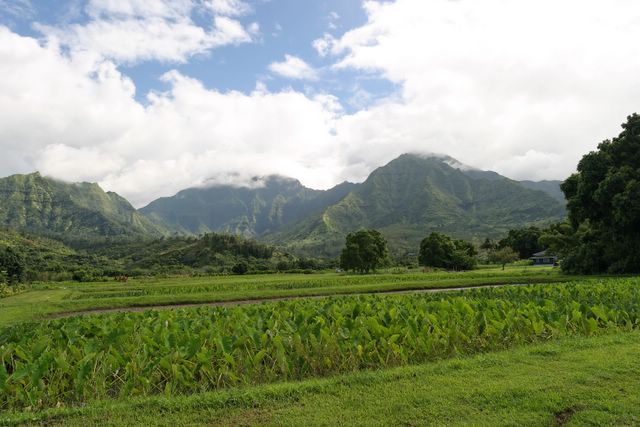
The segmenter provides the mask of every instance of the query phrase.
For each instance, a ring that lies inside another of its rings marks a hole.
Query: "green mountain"
[[[56,237],[63,237],[65,241],[109,236],[124,236],[128,238],[143,236],[158,236],[166,234],[167,230],[141,214],[122,197],[112,192],[104,192],[97,184],[87,183],[67,183],[43,177],[38,172],[26,175],[15,175],[0,179],[0,226]]]
[[[186,189],[171,197],[160,198],[139,211],[155,221],[176,232],[191,234],[198,234],[214,231],[241,235],[245,237],[257,237],[274,231],[286,225],[303,219],[312,214],[319,212],[342,199],[356,185],[345,182],[328,191],[315,190],[304,187],[298,180],[277,176],[270,176],[261,181],[256,178],[254,188],[232,186],[228,185]]]
[[[519,181],[521,185],[529,189],[542,191],[546,193],[562,203],[566,205],[566,200],[564,194],[560,188],[562,181],[554,180],[532,181],[524,180],[526,181]]]
[[[443,156],[439,157],[405,154],[376,170],[361,184],[356,187],[341,201],[327,208],[319,214],[264,238],[271,242],[285,242],[290,250],[300,253],[314,253],[332,256],[338,253],[348,232],[364,227],[379,229],[388,239],[392,252],[398,254],[416,252],[421,239],[434,230],[457,237],[467,239],[502,236],[510,229],[532,224],[541,224],[562,219],[565,215],[564,205],[544,192],[530,189],[494,172],[477,170],[465,167],[450,157]]]
[[[345,183],[326,191],[307,189],[296,180],[271,176],[255,188],[220,186],[184,190],[174,196],[156,200],[140,211],[174,231],[193,233],[220,231],[258,238],[299,254],[333,256],[339,253],[347,233],[365,227],[379,229],[388,238],[392,252],[399,254],[415,252],[421,239],[431,231],[439,231],[465,239],[503,236],[511,228],[560,220],[565,216],[564,204],[549,194],[551,186],[529,189],[534,184],[522,184],[492,172],[468,168],[448,156],[433,157],[405,154],[373,172],[362,184]]]

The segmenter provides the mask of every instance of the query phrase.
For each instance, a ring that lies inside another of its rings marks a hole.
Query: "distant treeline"
[[[238,236],[223,234],[211,233],[196,237],[179,236],[154,239],[107,238],[99,237],[94,240],[88,237],[79,245],[71,247],[55,239],[5,229],[0,231],[0,283],[16,283],[28,281],[71,280],[85,281],[104,280],[116,277],[171,275],[182,274],[196,275],[241,274],[259,272],[307,272],[336,267],[336,262],[329,260],[297,257],[277,250],[272,246]]]

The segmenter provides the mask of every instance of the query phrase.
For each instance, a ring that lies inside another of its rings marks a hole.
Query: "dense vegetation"
[[[267,241],[285,243],[286,247],[296,252],[334,257],[339,254],[346,234],[361,228],[374,228],[380,231],[388,241],[390,253],[395,256],[416,252],[422,238],[434,231],[469,240],[473,237],[501,237],[510,229],[562,220],[565,216],[564,204],[544,191],[533,190],[493,172],[455,168],[457,161],[449,157],[433,157],[405,154],[372,172],[365,182],[356,186],[340,201],[300,221],[289,224],[286,228],[263,236]]]
[[[430,267],[443,268],[449,270],[472,270],[476,263],[477,250],[472,244],[463,240],[453,239],[446,235],[434,232],[420,242],[419,261],[420,265]]]
[[[562,268],[569,272],[590,273],[640,273],[640,115],[634,114],[627,118],[627,122],[622,125],[623,130],[618,137],[605,141],[598,145],[598,149],[583,156],[578,165],[577,172],[568,178],[561,187],[568,201],[569,225],[559,225],[546,236],[546,241],[554,247],[563,257]]]
[[[356,232],[350,233],[346,236],[345,247],[340,256],[340,267],[345,270],[358,272],[364,274],[374,271],[381,266],[387,261],[388,251],[386,239],[376,230],[360,230]]]
[[[243,273],[278,271],[308,271],[330,267],[336,265],[330,261],[296,257],[277,251],[274,247],[237,236],[210,233],[199,237],[178,236],[154,239],[127,239],[115,238],[107,240],[98,237],[93,245],[93,239],[88,239],[86,248],[70,247],[57,240],[6,229],[0,229],[0,283],[17,282],[76,280],[80,281],[103,280],[119,276],[152,276],[174,274],[200,275],[225,274],[237,272],[239,265],[244,266]]]
[[[598,284],[573,284],[474,290],[464,294],[418,295],[290,301],[269,305],[195,309],[77,317],[34,324],[22,324],[0,331],[0,409],[47,406],[63,402],[80,402],[98,398],[155,394],[191,393],[234,385],[322,375],[365,368],[393,366],[494,349],[570,335],[592,335],[604,331],[636,329],[640,324],[640,292],[635,279],[606,281]]]
[[[358,372],[325,378],[234,388],[183,396],[155,396],[98,402],[79,407],[63,407],[40,411],[6,412],[0,415],[0,424],[19,425],[111,426],[150,425],[176,426],[189,425],[307,425],[381,427],[396,425],[498,426],[507,425],[595,425],[628,426],[637,424],[640,414],[637,398],[640,394],[640,369],[637,362],[637,350],[640,343],[640,332],[622,332],[591,337],[572,337],[517,347],[507,350],[442,360],[420,365]]]
[[[103,191],[97,184],[83,183],[66,183],[43,177],[38,172],[27,175],[15,175],[0,179],[0,226],[42,234],[62,239],[69,243],[97,237],[117,236],[142,238],[147,237],[157,237],[166,233],[165,229],[147,218],[132,207],[130,203],[116,193]]]
[[[220,185],[201,188],[186,189],[171,197],[164,197],[156,200],[140,210],[143,214],[165,226],[170,230],[189,234],[199,234],[207,232],[221,232],[241,235],[254,238],[270,232],[282,226],[291,224],[319,211],[343,198],[355,184],[343,183],[327,191],[316,190],[305,187],[297,180],[279,176],[268,176],[263,179],[255,178],[253,187],[242,187],[231,185]]]
[[[523,228],[510,230],[505,238],[499,241],[498,246],[500,248],[510,248],[514,250],[522,260],[530,257],[535,253],[539,252],[545,249],[545,248],[540,239],[544,231],[534,226]]]

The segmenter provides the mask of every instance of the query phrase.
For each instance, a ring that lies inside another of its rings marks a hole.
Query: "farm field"
[[[162,278],[130,280],[126,283],[112,281],[84,283],[70,282],[33,284],[27,292],[8,298],[0,299],[0,327],[21,322],[40,319],[59,313],[69,313],[103,309],[183,304],[199,304],[232,301],[240,301],[281,298],[382,292],[507,284],[545,283],[575,280],[575,276],[564,276],[555,269],[514,267],[505,269],[488,269],[459,273],[434,273],[378,274],[361,276],[330,273],[320,274],[282,274],[260,275]]]
[[[344,412],[364,421],[358,410],[379,416],[381,425],[390,422],[446,422],[444,409],[456,395],[428,395],[449,376],[452,391],[467,384],[465,376],[487,380],[504,401],[486,398],[485,407],[500,405],[503,414],[517,410],[518,401],[539,386],[580,390],[583,377],[560,373],[572,363],[594,366],[593,372],[606,372],[593,381],[620,378],[606,386],[613,392],[639,386],[630,379],[631,370],[639,368],[624,355],[639,349],[640,292],[637,278],[571,278],[544,269],[483,270],[460,274],[443,273],[359,276],[334,275],[260,276],[155,280],[141,283],[41,284],[25,293],[0,300],[3,322],[0,333],[0,423],[19,423],[37,419],[81,424],[92,417],[99,423],[131,424],[136,417],[157,416],[158,405],[179,423],[194,411],[200,422],[281,423],[281,415],[295,424],[333,424],[329,409],[335,396],[343,396]],[[44,316],[83,309],[143,306],[162,298],[196,296],[196,302],[229,301],[230,294],[251,299],[280,297],[283,290],[304,297],[310,291],[363,294],[374,291],[543,282],[539,284],[445,292],[368,295],[341,295],[237,305],[83,315],[47,320]],[[627,420],[636,415],[630,402],[604,394],[575,406],[561,407],[565,400],[544,400],[539,390],[540,400],[531,404],[531,414],[519,413],[524,423],[550,419],[554,411],[585,412],[614,404],[610,420]],[[371,399],[383,399],[387,381],[398,396],[391,399],[386,414],[365,409],[376,405]],[[4,309],[20,310],[40,298],[37,310],[10,320]],[[495,377],[477,367],[489,358],[507,358],[493,366]],[[607,358],[603,342],[621,347],[614,358]],[[308,414],[300,402],[322,409],[313,413],[317,420],[304,419]],[[435,412],[425,413],[421,400],[431,401]],[[545,376],[539,369],[552,369],[554,362],[559,373]],[[522,376],[503,381],[516,367]],[[482,408],[475,396],[466,403]],[[337,384],[331,396],[326,395],[331,384]],[[460,361],[460,375],[452,373]],[[429,377],[411,373],[430,372]],[[359,405],[358,393],[366,396]],[[412,389],[406,396],[400,390]]]
[[[191,425],[267,425],[324,426],[343,425],[366,426],[405,425],[551,426],[556,425],[636,425],[640,419],[640,366],[637,356],[640,345],[640,333],[626,332],[588,338],[567,338],[556,341],[523,346],[508,350],[446,360],[414,366],[362,372],[320,379],[240,388],[185,396],[136,398],[125,401],[99,401],[84,407],[50,409],[41,413],[28,412],[0,415],[0,425],[61,425],[78,426],[95,425],[116,426],[151,425],[168,426]]]

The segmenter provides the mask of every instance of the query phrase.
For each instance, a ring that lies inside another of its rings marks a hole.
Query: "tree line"
[[[567,201],[568,217],[566,221],[551,225],[544,229],[533,227],[511,230],[505,238],[498,242],[487,239],[479,247],[488,252],[488,261],[504,265],[516,259],[528,258],[534,253],[544,250],[560,259],[560,266],[565,273],[576,274],[607,274],[640,273],[640,115],[633,113],[622,126],[622,132],[616,137],[601,142],[596,149],[584,155],[577,165],[577,171],[560,185]],[[472,244],[438,233],[432,233],[421,242],[419,260],[421,265],[455,270],[473,268],[476,252]],[[341,257],[341,265],[350,270],[359,257],[367,258],[366,271],[371,269],[371,255],[376,253],[378,264],[382,263],[386,249],[377,249],[373,252],[358,247],[372,240],[353,233],[347,236],[347,244]],[[377,239],[376,248],[381,246],[380,235]],[[365,234],[372,232],[365,230],[357,233]],[[353,254],[354,246],[360,248]]]
[[[456,271],[469,270],[476,268],[481,254],[483,262],[505,266],[507,264],[520,259],[527,259],[534,253],[544,249],[540,240],[545,231],[535,227],[510,230],[507,237],[496,242],[488,238],[477,248],[473,243],[463,240],[453,238],[443,233],[433,232],[423,239],[420,244],[417,259],[420,266]],[[389,253],[386,240],[378,230],[372,229],[365,229],[350,233],[346,236],[345,245],[340,256],[339,262],[341,269],[365,274],[384,266],[389,266],[393,264],[389,257]]]

